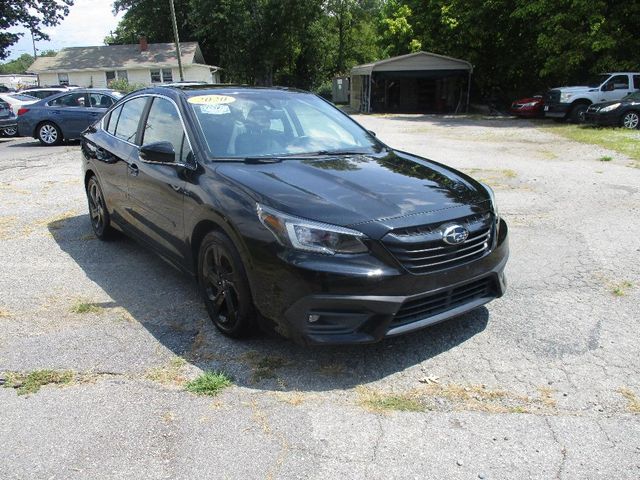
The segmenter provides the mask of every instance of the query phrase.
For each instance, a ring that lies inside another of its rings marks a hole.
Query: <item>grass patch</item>
[[[613,157],[609,156],[603,156],[599,158],[599,161],[604,162],[609,162],[613,160]]]
[[[242,360],[246,361],[252,369],[252,375],[251,377],[253,382],[257,382],[266,379],[276,378],[276,370],[285,366],[288,364],[287,360],[281,357],[275,356],[260,356],[258,352],[254,351],[249,351],[242,356]]]
[[[633,391],[627,388],[622,387],[618,390],[621,395],[627,400],[627,407],[629,411],[636,414],[640,414],[640,401]]]
[[[319,372],[324,375],[332,376],[336,376],[345,373],[346,369],[344,365],[337,362],[333,362],[328,364],[323,365],[319,368]]]
[[[26,374],[14,373],[8,374],[4,386],[6,388],[12,388],[16,389],[18,395],[24,395],[38,392],[42,386],[51,384],[60,385],[65,385],[71,383],[74,378],[74,373],[70,371],[37,370]]]
[[[229,376],[222,372],[216,371],[210,371],[202,374],[195,379],[187,383],[186,388],[187,391],[200,395],[216,396],[222,390],[232,385],[232,381]]]
[[[71,307],[70,311],[73,313],[82,314],[93,313],[97,314],[102,313],[103,309],[102,307],[95,303],[87,302],[82,300],[79,300]]]
[[[182,384],[185,380],[182,370],[187,363],[186,360],[181,357],[175,357],[165,366],[150,369],[145,376],[149,380],[166,385],[177,384]]]
[[[630,289],[634,285],[629,281],[626,281],[626,280],[612,286],[611,291],[612,294],[619,297],[624,296],[627,294],[628,289]]]
[[[541,128],[548,129],[561,136],[567,139],[583,143],[600,146],[620,153],[629,157],[635,161],[635,166],[640,168],[640,132],[636,130],[629,130],[621,128],[597,128],[589,126],[575,125],[549,125],[542,125]]]
[[[425,412],[426,408],[425,406],[415,395],[408,393],[394,394],[377,392],[370,389],[359,389],[358,393],[360,397],[359,402],[360,405],[372,411],[378,412],[395,411]]]

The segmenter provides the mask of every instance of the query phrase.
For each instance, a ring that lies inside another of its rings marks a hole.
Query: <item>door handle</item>
[[[138,176],[139,172],[139,169],[137,165],[135,164],[130,164],[128,167],[128,171],[130,175],[134,176]]]

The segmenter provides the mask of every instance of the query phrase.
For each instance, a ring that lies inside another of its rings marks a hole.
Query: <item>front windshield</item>
[[[635,92],[629,94],[624,97],[623,96],[623,100],[634,101],[640,101],[640,92]]]
[[[598,75],[590,78],[587,83],[587,87],[594,88],[598,87],[607,80],[610,76],[609,74],[600,74]]]
[[[324,101],[310,93],[272,90],[250,90],[238,89],[211,92],[196,92],[187,100],[196,116],[201,132],[211,156],[219,158],[279,157],[334,153],[341,152],[367,153],[380,150],[381,146],[374,137]]]

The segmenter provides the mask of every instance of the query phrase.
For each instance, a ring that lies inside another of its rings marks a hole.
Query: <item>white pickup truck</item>
[[[560,121],[568,119],[577,123],[583,123],[586,110],[593,103],[597,103],[620,99],[629,93],[640,90],[640,72],[617,72],[601,74],[589,81],[583,86],[576,86],[553,88],[544,95],[544,112],[546,117],[550,117]]]

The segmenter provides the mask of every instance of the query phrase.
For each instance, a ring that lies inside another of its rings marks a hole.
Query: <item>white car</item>
[[[66,87],[38,87],[36,88],[31,88],[23,90],[17,93],[31,96],[36,98],[40,100],[59,93],[65,92],[71,90]]]
[[[17,133],[16,122],[13,122],[17,116],[19,109],[26,105],[34,104],[40,100],[34,97],[17,93],[0,93],[0,99],[9,105],[10,118],[7,118],[0,122],[0,127],[1,133],[5,136],[14,137]]]

